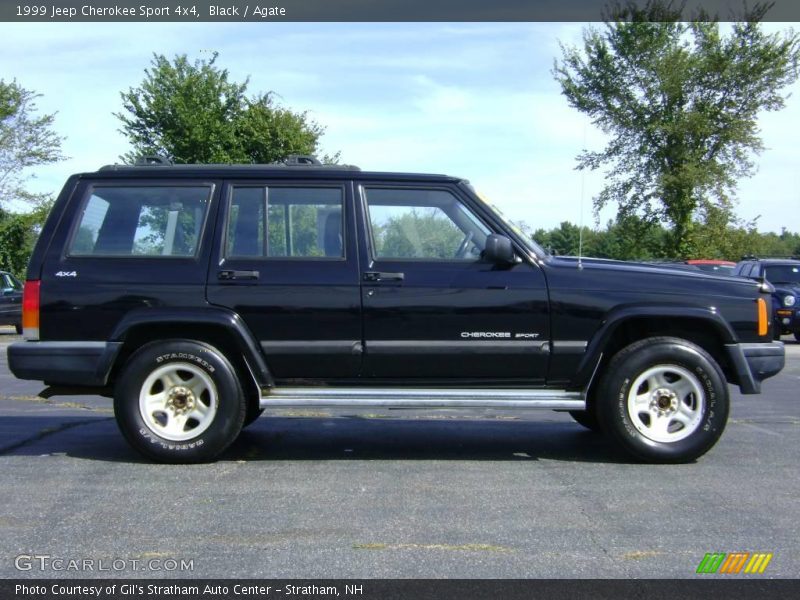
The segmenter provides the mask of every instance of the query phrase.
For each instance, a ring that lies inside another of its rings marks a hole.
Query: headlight
[[[796,297],[793,295],[786,295],[783,299],[783,305],[787,307],[790,307],[795,305],[796,301]]]

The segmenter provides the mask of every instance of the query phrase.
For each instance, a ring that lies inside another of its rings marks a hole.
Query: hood
[[[800,296],[800,283],[777,283],[773,284],[776,293],[783,295],[790,294],[797,296]]]
[[[671,294],[703,296],[708,294],[738,296],[743,293],[749,295],[760,288],[765,291],[755,280],[727,275],[719,275],[679,263],[654,263],[632,262],[600,258],[564,256],[548,256],[543,262],[552,269],[548,269],[548,279],[557,287],[596,289],[622,289],[660,292]]]

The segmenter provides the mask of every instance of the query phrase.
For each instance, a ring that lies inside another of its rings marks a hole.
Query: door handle
[[[404,273],[400,273],[396,272],[395,273],[385,272],[364,272],[364,280],[368,282],[397,281],[404,281]]]
[[[218,272],[218,279],[227,281],[232,280],[257,280],[259,277],[259,271],[251,270],[223,270]]]

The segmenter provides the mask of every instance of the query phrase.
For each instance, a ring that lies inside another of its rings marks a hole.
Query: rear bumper
[[[101,387],[106,385],[111,367],[122,345],[120,342],[44,342],[27,341],[11,344],[7,350],[9,369],[19,379],[43,381],[49,384],[93,386]]]
[[[773,376],[783,369],[785,362],[785,350],[782,342],[777,341],[769,343],[753,343],[729,344],[725,346],[729,358],[738,377],[740,389],[743,394],[758,394],[762,390],[760,385],[763,380]]]

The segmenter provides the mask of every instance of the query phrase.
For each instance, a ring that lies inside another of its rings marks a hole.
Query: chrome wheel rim
[[[701,426],[706,400],[702,385],[697,377],[685,368],[675,365],[658,365],[648,369],[638,376],[631,387],[627,397],[627,410],[634,427],[645,437],[655,442],[670,443],[682,440],[693,434]]]
[[[140,414],[145,424],[152,432],[165,439],[172,441],[185,441],[196,437],[205,432],[214,420],[218,406],[218,396],[216,387],[207,373],[194,365],[187,363],[170,363],[155,370],[148,376],[141,388],[139,399]]]

